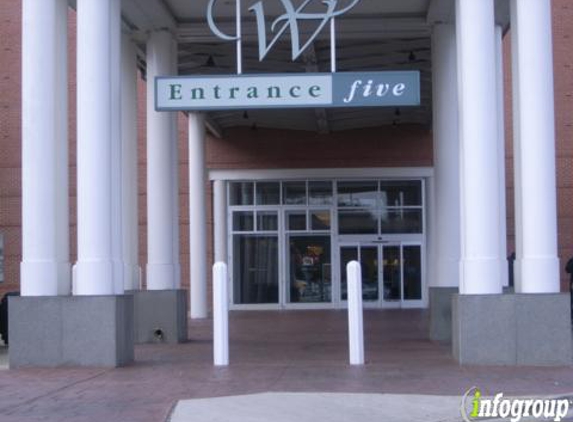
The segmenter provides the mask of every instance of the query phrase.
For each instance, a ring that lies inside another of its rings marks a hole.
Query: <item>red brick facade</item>
[[[314,168],[432,166],[432,134],[429,128],[398,126],[321,135],[313,133],[241,128],[227,131],[224,139],[209,138],[207,145],[207,166],[212,169]],[[0,286],[0,296],[4,291],[18,290],[21,253],[21,133],[20,126],[21,102],[20,98],[21,62],[21,0],[0,0],[0,213],[0,231],[5,235],[5,283]],[[573,53],[570,48],[573,34],[573,4],[568,0],[554,0],[554,31],[558,186],[559,234],[559,252],[563,265],[573,254],[573,114],[571,99],[573,95]],[[181,261],[183,285],[187,287],[189,278],[188,155],[186,144],[186,123],[184,115],[180,115],[180,169]],[[70,12],[70,77],[70,148],[71,262],[75,262],[75,207],[75,66],[74,15]],[[139,158],[140,226],[140,262],[144,269],[146,258],[145,85],[141,81],[139,110],[140,146]],[[506,124],[508,195],[508,223],[509,251],[513,250],[514,239],[513,220],[513,200],[511,106],[510,73],[506,71]],[[208,202],[209,232],[213,228],[210,198]],[[565,290],[567,276],[562,272],[562,283]],[[509,54],[506,54],[506,70],[510,65]]]

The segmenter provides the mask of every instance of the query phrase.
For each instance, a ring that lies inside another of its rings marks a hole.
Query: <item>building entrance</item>
[[[365,242],[356,244],[341,244],[339,249],[340,263],[340,281],[341,302],[347,302],[347,292],[346,265],[354,259],[361,263],[362,271],[362,294],[364,303],[373,307],[395,308],[400,307],[422,307],[422,244],[405,242]]]
[[[245,181],[229,183],[229,261],[231,265],[232,305],[233,309],[278,309],[341,308],[346,306],[347,296],[346,264],[352,260],[358,260],[362,266],[364,306],[372,308],[394,308],[423,307],[425,302],[425,275],[424,180],[290,180],[286,181]]]

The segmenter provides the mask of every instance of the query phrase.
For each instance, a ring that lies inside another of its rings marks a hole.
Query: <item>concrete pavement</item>
[[[403,422],[417,421],[412,416],[424,418],[424,412],[437,412],[445,406],[444,413],[431,413],[437,417],[456,417],[457,399],[472,386],[477,386],[487,395],[503,392],[508,396],[564,395],[573,392],[573,370],[571,366],[554,368],[532,367],[460,367],[452,358],[449,346],[428,341],[427,313],[416,310],[402,311],[365,311],[366,365],[359,367],[348,366],[346,313],[342,311],[233,312],[230,321],[230,367],[214,368],[212,362],[212,320],[190,321],[188,343],[178,345],[156,344],[137,346],[135,365],[119,369],[79,368],[0,370],[0,422],[164,422],[181,400],[198,400],[263,394],[302,393],[301,410],[293,415],[292,422],[305,422],[301,414],[317,415],[323,409],[329,409],[329,394],[357,397],[356,403],[334,399],[334,405],[346,406],[334,414],[348,421],[361,420],[352,416],[353,411],[360,412],[360,395],[382,395],[381,403],[389,397],[395,409],[409,412]],[[215,416],[220,403],[215,400],[208,414]],[[377,414],[379,422],[387,422],[393,414]],[[275,410],[267,420],[277,421]],[[298,408],[290,403],[284,410]],[[242,421],[232,416],[227,421]],[[333,415],[323,414],[331,422]],[[413,400],[412,397],[431,396]],[[203,422],[194,418],[189,422]]]

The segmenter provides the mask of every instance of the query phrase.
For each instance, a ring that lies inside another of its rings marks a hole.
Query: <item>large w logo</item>
[[[339,2],[339,0],[304,0],[299,7],[295,7],[291,0],[279,0],[286,12],[278,16],[270,23],[271,39],[267,40],[267,18],[264,6],[264,0],[260,0],[248,9],[256,16],[259,50],[259,60],[262,61],[286,32],[290,30],[292,50],[292,59],[296,60],[312,43],[327,24],[336,17],[345,14],[358,4],[362,0],[351,0]],[[213,13],[214,7],[217,0],[209,0],[207,17],[209,25],[214,34],[223,39],[231,41],[236,41],[240,39],[240,34],[233,36],[223,33],[217,26],[214,20]],[[317,25],[304,44],[301,40],[299,21],[316,21]],[[316,12],[307,12],[309,5],[320,3],[324,10],[322,13]],[[338,3],[348,3],[342,6]]]

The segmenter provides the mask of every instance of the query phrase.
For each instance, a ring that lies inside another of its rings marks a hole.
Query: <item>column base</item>
[[[147,290],[161,291],[173,289],[177,273],[176,264],[148,264],[146,268]]]
[[[9,297],[9,329],[10,335],[9,362],[10,368],[29,366],[44,367],[76,366],[87,367],[115,367],[126,366],[134,361],[133,298],[128,295],[111,296],[25,297]]]
[[[430,340],[436,341],[451,342],[452,338],[452,297],[459,292],[459,287],[430,287],[429,290],[430,334]]]
[[[25,280],[21,285],[21,290],[24,295],[29,296],[46,296],[69,295],[71,288],[70,270],[71,266],[69,262],[41,261],[24,261],[20,263],[21,276],[21,280]]]
[[[430,287],[429,292],[430,331],[430,340],[450,343],[452,340],[452,299],[455,294],[459,293],[459,287]],[[504,294],[513,293],[513,287],[503,287]]]
[[[130,292],[134,297],[134,305],[135,343],[144,343],[181,343],[187,341],[187,295],[185,289],[174,290],[136,291]]]
[[[547,294],[463,295],[455,294],[452,300],[452,344],[454,357],[461,364],[478,365],[564,366],[572,364],[572,338],[570,316],[570,298],[567,294]]]
[[[125,292],[136,291],[142,288],[141,287],[142,274],[141,267],[138,265],[134,265],[124,264],[123,268]]]

